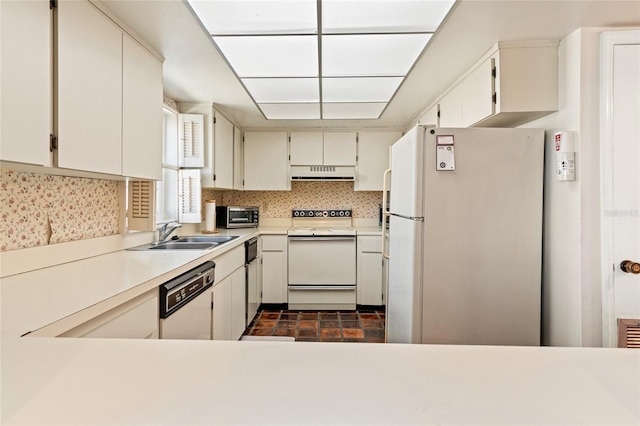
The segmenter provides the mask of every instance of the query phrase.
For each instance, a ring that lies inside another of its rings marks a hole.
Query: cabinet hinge
[[[290,162],[291,158],[291,155],[288,155],[288,159]]]
[[[491,74],[493,78],[496,78],[497,76],[497,70],[495,66],[492,69]]]
[[[58,143],[57,136],[53,135],[55,134],[50,134],[50,152],[54,152],[53,151],[58,149]]]
[[[216,178],[216,174],[213,175],[213,179],[215,182]]]
[[[57,0],[50,0],[50,9],[52,9],[57,8]]]
[[[245,183],[244,179],[242,182],[242,186],[244,187]]]
[[[437,113],[437,117],[440,118],[441,114],[440,115],[440,110],[438,110]]]
[[[492,102],[495,104],[497,104],[497,92],[493,94],[492,97]]]
[[[214,307],[214,303],[215,302],[211,301],[211,308],[213,311]]]
[[[358,161],[358,155],[356,155],[356,161]]]
[[[291,138],[289,135],[288,139],[289,143],[291,142]]]
[[[213,121],[214,124],[218,123],[217,122],[217,117],[214,116]]]

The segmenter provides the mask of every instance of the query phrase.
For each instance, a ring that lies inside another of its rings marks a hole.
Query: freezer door
[[[425,207],[425,225],[422,342],[436,344],[538,345],[540,340],[542,218],[544,133],[541,129],[452,129],[438,128],[433,136],[428,132],[425,143],[426,156],[425,189],[427,196]],[[437,134],[454,135],[456,171],[436,171],[436,138]]]
[[[389,240],[388,285],[386,323],[386,338],[388,343],[421,343],[422,307],[422,251],[423,221],[411,220],[395,216],[390,216]]]
[[[423,217],[423,152],[423,144],[425,128],[421,126],[415,126],[391,147],[390,213],[406,217]]]

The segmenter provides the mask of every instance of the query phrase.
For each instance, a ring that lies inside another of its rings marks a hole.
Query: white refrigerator
[[[389,257],[386,326],[387,343],[408,343],[506,345],[540,345],[541,311],[541,264],[543,197],[544,133],[541,129],[438,128],[419,125],[408,132],[391,147],[391,167],[389,189],[389,209],[385,213],[389,221],[389,242],[384,254]]]

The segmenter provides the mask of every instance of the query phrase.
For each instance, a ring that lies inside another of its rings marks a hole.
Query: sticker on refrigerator
[[[451,171],[455,170],[454,138],[454,135],[436,135],[436,171]]]

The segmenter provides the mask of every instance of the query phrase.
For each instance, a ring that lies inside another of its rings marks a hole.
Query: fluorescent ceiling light
[[[275,0],[271,1],[257,0],[190,0],[189,3],[209,33],[215,35],[243,35],[252,34],[256,35],[275,34],[315,34],[317,30],[317,0]]]
[[[333,76],[405,76],[413,65],[430,38],[431,34],[369,34],[365,35],[331,35],[322,37],[322,76]]]
[[[385,103],[323,103],[323,118],[328,119],[378,119],[387,104]]]
[[[456,0],[187,0],[193,10],[228,63],[267,119],[370,119],[379,117],[426,47],[434,32],[448,13]]]
[[[323,34],[338,33],[381,33],[434,32],[446,15],[453,4],[455,0],[429,0],[425,1],[415,0],[368,1],[356,0],[322,0],[322,30]]]
[[[320,101],[319,88],[319,78],[248,78],[241,80],[256,103],[283,103],[287,102],[294,103],[303,103],[314,102],[318,103]]]
[[[318,65],[317,38],[313,36],[231,36],[229,37],[214,37],[214,40],[229,63],[240,78],[249,77],[318,77]]]
[[[324,102],[387,102],[393,95],[402,81],[403,77],[351,77],[347,78],[322,78],[322,97]]]
[[[258,104],[259,109],[260,108],[267,119],[320,119],[320,104],[318,103],[301,104],[291,103],[281,103],[277,104]]]

